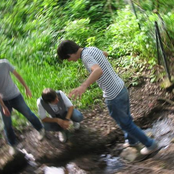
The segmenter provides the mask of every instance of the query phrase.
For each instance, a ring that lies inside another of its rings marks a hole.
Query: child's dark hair
[[[61,60],[68,59],[70,56],[67,54],[73,54],[77,52],[80,47],[80,46],[75,43],[74,41],[69,40],[65,40],[61,42],[58,47],[57,52],[58,56]]]
[[[52,90],[54,89],[49,88],[45,88],[42,93],[42,98],[46,103],[50,103],[54,101],[55,100],[57,95],[56,91]]]

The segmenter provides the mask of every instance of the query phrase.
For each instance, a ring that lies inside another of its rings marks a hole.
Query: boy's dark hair
[[[77,52],[80,47],[80,46],[75,43],[74,41],[69,40],[65,40],[61,42],[58,47],[57,52],[58,56],[61,60],[68,59],[70,56],[67,54],[73,54]]]
[[[52,90],[54,89],[49,88],[45,88],[42,93],[42,100],[43,98],[44,102],[49,103],[53,102],[56,98],[57,94],[56,91]]]

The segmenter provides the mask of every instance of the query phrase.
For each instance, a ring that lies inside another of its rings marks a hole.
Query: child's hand
[[[67,130],[69,130],[71,132],[75,131],[74,130],[74,126],[73,121],[70,120],[69,122],[70,122],[69,126]]]
[[[3,110],[4,115],[9,116],[10,116],[10,112],[6,106],[5,106],[2,108]]]
[[[29,88],[26,88],[26,92],[25,90],[27,97],[31,98],[32,96],[31,92]]]
[[[67,130],[69,127],[71,123],[71,121],[67,120],[61,120],[61,124],[59,124],[63,129]]]
[[[81,99],[82,94],[86,91],[86,87],[85,89],[83,86],[79,86],[81,87],[76,88],[69,93],[69,98],[77,99],[77,98]]]

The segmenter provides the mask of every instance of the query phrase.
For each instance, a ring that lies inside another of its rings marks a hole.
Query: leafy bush
[[[145,26],[141,28],[141,31],[138,27],[138,22],[135,17],[130,11],[129,9],[119,11],[117,19],[115,23],[109,26],[105,33],[106,38],[106,42],[108,46],[108,50],[111,56],[114,57],[120,57],[126,55],[140,55],[145,58],[149,58],[149,53],[153,51],[154,49],[153,50],[152,38],[147,34],[149,29]]]
[[[76,41],[77,43],[82,45],[86,45],[86,39],[91,35],[93,31],[91,31],[91,27],[90,29],[89,24],[90,20],[88,19],[79,19],[81,20],[77,20],[70,22],[72,21],[67,21],[67,23],[64,29],[65,30],[65,34],[63,35],[63,39],[67,39]]]

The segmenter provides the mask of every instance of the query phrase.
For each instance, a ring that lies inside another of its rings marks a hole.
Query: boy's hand
[[[2,108],[3,110],[4,115],[9,116],[10,116],[10,112],[6,106]]]
[[[29,88],[26,88],[26,92],[25,90],[27,97],[31,98],[32,96],[31,92]]]
[[[68,120],[63,120],[63,129],[68,129],[70,124],[70,121]]]
[[[69,128],[70,122],[69,120],[61,120],[61,122],[60,120],[58,124],[62,127],[62,128],[66,130],[67,129]]]
[[[82,94],[86,91],[86,87],[85,89],[83,86],[79,86],[81,87],[76,88],[69,93],[69,98],[77,99],[77,98],[81,99]]]

